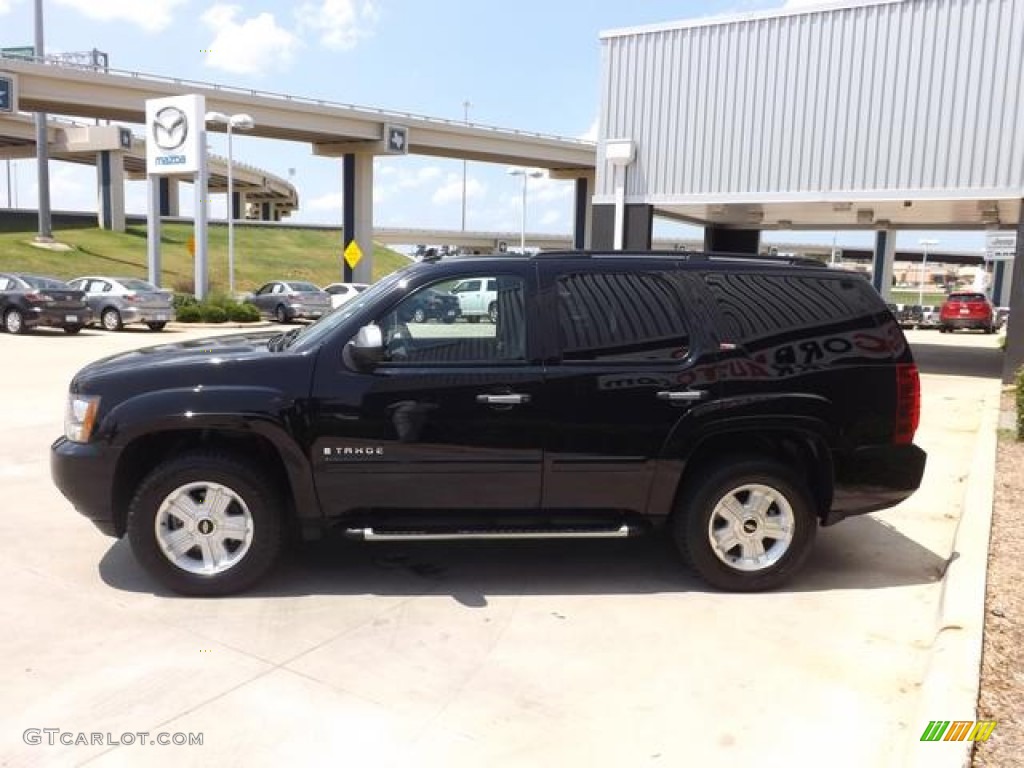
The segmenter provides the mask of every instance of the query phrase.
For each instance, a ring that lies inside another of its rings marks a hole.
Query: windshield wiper
[[[275,352],[284,349],[291,345],[301,329],[296,328],[289,331],[275,335],[268,341],[268,350]]]

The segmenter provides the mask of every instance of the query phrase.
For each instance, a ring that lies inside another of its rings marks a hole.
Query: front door
[[[414,308],[423,302],[420,293],[429,290],[433,299],[451,297],[455,279],[420,285],[374,319],[385,337],[385,359],[372,373],[358,373],[347,368],[343,360],[319,362],[313,401],[317,404],[311,448],[320,500],[328,515],[393,510],[490,510],[514,512],[535,510],[540,503],[544,429],[538,414],[544,410],[543,369],[533,349],[525,307],[536,291],[528,264],[503,267],[506,273],[476,276],[498,278],[501,309],[497,325],[429,318],[414,323]]]

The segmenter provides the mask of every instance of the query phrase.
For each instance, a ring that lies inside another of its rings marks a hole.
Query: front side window
[[[677,289],[668,280],[654,273],[584,273],[562,275],[557,281],[559,338],[562,362],[662,362],[682,359],[689,353],[690,337]]]
[[[417,289],[377,321],[384,334],[386,363],[411,365],[503,363],[525,362],[526,356],[526,327],[523,280],[512,276],[498,278],[497,312],[494,323],[469,322],[462,316],[458,296],[451,292],[460,281],[463,285],[468,281],[448,280]]]

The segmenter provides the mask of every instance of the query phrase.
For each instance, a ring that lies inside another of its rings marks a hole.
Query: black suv
[[[917,490],[926,456],[913,442],[920,405],[918,372],[899,324],[863,277],[806,261],[689,253],[565,253],[424,260],[390,276],[313,325],[279,334],[229,336],[147,348],[98,361],[78,372],[70,386],[65,435],[52,446],[52,478],[74,506],[110,536],[128,536],[137,560],[165,585],[180,593],[210,595],[241,591],[266,574],[291,536],[315,537],[332,528],[366,541],[473,538],[620,537],[666,528],[684,558],[708,583],[725,590],[752,591],[780,586],[807,558],[818,526],[897,504]],[[496,280],[496,323],[414,322],[423,292],[445,293],[468,279]]]

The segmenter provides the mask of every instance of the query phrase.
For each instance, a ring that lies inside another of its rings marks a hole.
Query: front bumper
[[[46,307],[33,307],[24,314],[26,326],[31,327],[43,326],[48,327],[64,327],[83,326],[93,322],[93,314],[90,308],[63,309]]]
[[[76,443],[61,437],[52,444],[50,455],[51,478],[60,492],[68,499],[78,512],[91,520],[105,535],[120,538],[124,533],[124,521],[117,518],[113,497],[114,475],[120,450],[96,443]]]
[[[908,445],[876,446],[863,448],[835,457],[835,482],[832,506],[823,519],[823,525],[831,525],[847,517],[871,512],[895,506],[909,497],[920,487],[928,455],[920,448],[912,444]]]

